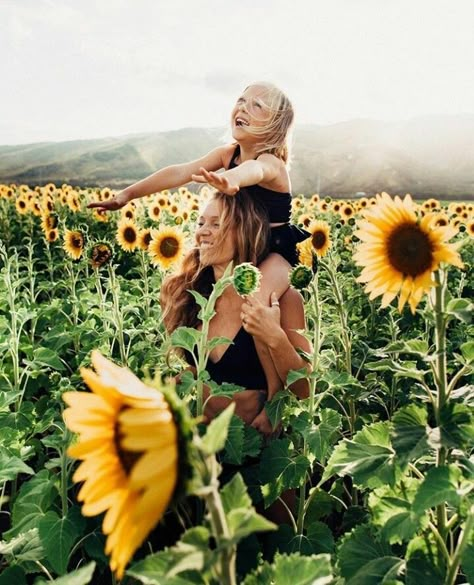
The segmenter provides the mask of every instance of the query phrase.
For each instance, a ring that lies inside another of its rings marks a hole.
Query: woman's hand
[[[255,417],[251,424],[251,426],[264,435],[268,437],[272,435],[275,431],[272,426],[264,407],[261,412]]]
[[[124,192],[120,192],[113,198],[108,200],[89,203],[86,207],[91,209],[94,208],[98,209],[98,211],[115,211],[125,206],[129,201],[127,196]]]
[[[224,410],[232,401],[236,404],[234,414],[240,417],[248,425],[252,423],[259,412],[261,407],[260,396],[261,391],[257,390],[246,390],[235,393],[231,398],[223,396],[215,396],[211,395],[208,387],[205,387],[203,395],[205,403],[204,406],[204,415],[207,423],[209,422]]]
[[[192,180],[199,183],[207,183],[222,193],[229,195],[235,195],[239,190],[239,185],[231,182],[224,172],[220,174],[208,171],[202,167],[200,169],[200,174],[192,174]]]
[[[269,346],[276,342],[283,332],[280,322],[280,309],[278,299],[276,293],[272,292],[270,299],[270,306],[265,306],[256,296],[247,297],[242,305],[241,312],[241,318],[244,329],[250,334],[264,343]]]

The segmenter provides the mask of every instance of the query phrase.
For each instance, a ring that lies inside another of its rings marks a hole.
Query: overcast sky
[[[285,89],[296,108],[297,122],[327,124],[360,117],[387,120],[405,119],[420,115],[474,113],[474,0],[73,0],[0,0],[0,144],[115,136],[137,132],[170,130],[190,126],[222,126],[227,124],[232,105],[243,88],[252,80],[270,80]]]

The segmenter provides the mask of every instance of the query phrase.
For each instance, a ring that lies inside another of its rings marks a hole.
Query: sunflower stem
[[[5,248],[1,245],[0,252],[5,268],[3,273],[3,277],[7,293],[7,299],[10,316],[10,325],[9,323],[10,334],[9,351],[12,363],[13,377],[13,382],[12,389],[17,396],[16,409],[19,410],[22,402],[22,394],[20,388],[20,369],[19,350],[21,331],[21,324],[18,319],[17,304],[17,291],[19,284],[18,256],[15,251],[10,257]]]
[[[141,275],[142,279],[145,304],[145,320],[148,320],[150,317],[150,301],[149,286],[148,267],[149,265],[146,259],[146,251],[140,251]]]
[[[318,280],[317,272],[310,285],[311,295],[313,307],[313,340],[312,373],[318,372],[321,338],[321,306],[319,301]],[[305,507],[306,497],[306,476],[299,488],[299,502],[296,526],[296,534],[302,535],[304,530],[304,524],[307,508]],[[314,420],[315,408],[316,378],[313,375],[309,381],[309,409],[310,423],[312,426]],[[306,435],[303,440],[303,455],[307,458],[309,449]]]
[[[209,485],[209,490],[204,497],[210,516],[210,520],[215,541],[219,550],[220,578],[219,583],[223,585],[236,585],[236,545],[230,543],[230,531],[228,525],[219,490],[219,483],[217,478],[218,472],[218,465],[215,456],[207,460],[208,467],[211,466],[211,475]]]
[[[436,371],[435,382],[437,390],[437,400],[435,406],[435,416],[438,427],[441,427],[441,414],[446,402],[447,388],[446,345],[446,322],[445,307],[446,279],[442,277],[440,270],[436,270],[434,274],[436,285],[434,289],[434,301],[436,350],[436,360],[435,365]],[[437,529],[442,540],[446,542],[447,533],[446,524],[447,520],[446,513],[446,504],[443,502],[437,506],[436,510],[437,522]],[[437,449],[436,466],[440,467],[445,465],[447,457],[447,449],[442,445]],[[439,545],[439,551],[440,559],[444,556],[444,552]]]
[[[210,352],[208,336],[209,332],[209,324],[215,313],[215,306],[218,299],[227,287],[232,281],[230,274],[232,268],[230,264],[224,274],[214,285],[213,289],[204,307],[201,307],[200,315],[202,324],[201,333],[197,346],[198,357],[197,368],[196,399],[197,401],[196,414],[199,418],[203,413],[203,393],[204,385],[202,377],[204,371],[205,371]]]
[[[115,271],[113,266],[109,264],[108,267],[110,288],[112,295],[112,305],[113,309],[112,313],[113,315],[112,319],[116,330],[119,347],[121,361],[123,365],[127,366],[127,353],[125,343],[123,325],[123,317],[121,313],[119,297],[120,289],[120,285],[116,277]]]
[[[343,296],[339,284],[336,274],[336,267],[334,262],[334,258],[330,254],[330,261],[325,265],[332,285],[332,290],[334,295],[335,303],[341,326],[342,343],[344,352],[345,369],[349,376],[352,376],[352,363],[351,359],[352,349],[352,344],[348,330],[347,312],[345,309]],[[350,437],[355,433],[356,412],[354,400],[350,397],[349,401],[349,417]]]
[[[456,549],[450,563],[446,580],[447,585],[454,585],[456,581],[462,554],[470,539],[474,528],[474,505],[470,510],[463,530],[460,532]]]

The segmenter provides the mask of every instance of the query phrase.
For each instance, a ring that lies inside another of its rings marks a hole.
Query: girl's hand
[[[278,299],[276,293],[272,291],[270,301],[270,307],[265,306],[256,296],[247,297],[242,305],[241,312],[241,318],[244,329],[250,334],[260,340],[267,345],[271,345],[276,341],[283,331],[280,324],[280,309]]]
[[[115,211],[125,206],[129,201],[126,195],[122,192],[117,194],[114,198],[108,200],[96,202],[89,203],[87,206],[88,209],[96,208],[100,211]]]
[[[192,174],[192,180],[196,182],[203,183],[207,183],[219,191],[225,194],[230,195],[235,195],[239,190],[239,185],[233,183],[225,176],[225,172],[220,174],[214,172],[210,172],[201,166],[200,170],[200,174]]]

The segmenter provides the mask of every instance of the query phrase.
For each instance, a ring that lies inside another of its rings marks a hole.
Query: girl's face
[[[258,127],[264,127],[270,119],[271,112],[266,100],[268,89],[263,86],[254,85],[247,88],[238,99],[232,111],[231,117],[232,135],[237,140],[242,136],[248,137],[252,135],[245,129],[249,126]]]
[[[235,247],[232,230],[223,241],[222,238],[222,228],[221,221],[222,211],[220,203],[212,198],[204,209],[198,220],[198,227],[195,233],[195,237],[197,245],[200,251],[200,260],[203,265],[220,266],[226,267],[228,263],[234,259]]]

